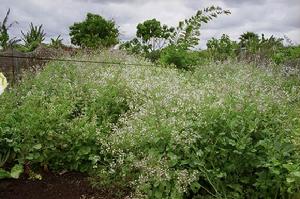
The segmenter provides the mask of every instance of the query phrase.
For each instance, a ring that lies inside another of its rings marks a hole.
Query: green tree
[[[260,41],[259,35],[253,32],[246,32],[242,34],[239,38],[240,42],[239,43],[241,47],[242,48],[246,48],[250,50],[251,49],[252,51],[256,51],[258,47],[258,45]]]
[[[236,56],[236,52],[238,48],[238,45],[236,41],[232,41],[228,35],[225,34],[224,33],[220,39],[213,38],[207,41],[207,49],[209,53],[210,58],[216,61],[216,60],[221,61],[227,60],[228,58],[232,58]]]
[[[17,22],[15,21],[9,24],[7,24],[8,22],[8,17],[10,13],[10,9],[9,8],[2,22],[0,22],[0,48],[5,49],[9,46],[13,45],[19,41],[15,38],[11,39],[10,40],[8,30]]]
[[[88,13],[86,18],[83,22],[75,23],[71,26],[70,27],[70,32],[69,34],[71,38],[71,43],[82,47],[96,48],[101,47],[109,47],[118,43],[119,42],[118,38],[119,34],[119,31],[114,21],[112,20],[107,20],[105,19],[101,16],[95,14],[89,13]]]
[[[30,23],[29,32],[28,30],[25,34],[22,30],[21,32],[22,36],[22,40],[23,40],[25,44],[24,45],[27,50],[28,51],[32,51],[38,47],[45,39],[46,34],[43,29],[43,25],[42,24],[38,26],[34,26],[33,23]]]
[[[200,33],[200,29],[203,23],[207,23],[213,19],[219,17],[217,16],[223,14],[227,15],[231,12],[227,10],[224,10],[220,7],[211,6],[206,8],[202,10],[197,11],[195,15],[188,19],[183,20],[185,21],[180,21],[177,28],[172,37],[172,39],[171,43],[174,44],[179,47],[185,49],[193,48],[197,46],[199,44],[200,38],[199,39]]]
[[[150,19],[152,20],[147,20],[137,25],[137,31],[136,35],[141,41],[141,42],[145,47],[144,51],[149,51],[151,52],[156,50],[161,49],[167,45],[168,45],[168,39],[170,38],[171,34],[174,30],[173,26],[170,28],[166,25],[161,25],[161,22],[155,19]]]
[[[284,47],[282,41],[283,43],[283,38],[277,38],[273,36],[266,38],[264,34],[261,35],[261,37],[257,34],[253,32],[247,32],[242,34],[239,38],[240,54],[241,56],[247,59],[253,60],[257,62],[267,61],[268,60],[273,59],[274,55],[275,55]]]

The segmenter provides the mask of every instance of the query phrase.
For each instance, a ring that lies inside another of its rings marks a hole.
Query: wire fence
[[[89,63],[103,65],[113,65],[136,66],[154,66],[150,64],[148,64],[132,63],[112,61],[103,61],[89,60],[67,59],[62,58],[44,57],[27,55],[23,55],[19,53],[14,53],[12,50],[10,54],[0,54],[0,72],[3,72],[7,78],[10,84],[13,85],[20,81],[22,77],[22,74],[26,71],[35,71],[37,70],[45,64],[50,61],[69,62],[85,63]]]
[[[100,61],[86,60],[68,59],[53,58],[41,57],[35,57],[15,56],[4,55],[0,55],[0,58],[6,58],[17,59],[15,58],[22,59],[29,59],[33,60],[48,61],[55,61],[70,62],[74,62],[91,63],[105,64],[112,65],[124,65],[143,66],[154,66],[150,64],[128,63],[124,62],[116,62]]]

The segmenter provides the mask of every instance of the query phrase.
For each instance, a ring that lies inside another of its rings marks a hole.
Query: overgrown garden
[[[199,43],[200,27],[218,16],[231,13],[218,7],[211,7],[198,11],[194,16],[179,23],[178,27],[169,27],[154,19],[138,24],[136,38],[121,45],[123,50],[114,52],[104,49],[119,42],[119,33],[114,22],[92,14],[88,14],[86,20],[70,27],[72,42],[82,48],[94,49],[88,52],[81,49],[73,59],[124,63],[119,65],[63,62],[57,61],[50,62],[41,70],[34,74],[28,73],[20,84],[5,91],[0,97],[0,178],[17,178],[22,173],[33,179],[41,179],[40,170],[85,172],[91,176],[91,184],[97,187],[104,187],[115,190],[119,197],[142,198],[198,199],[203,198],[298,198],[300,185],[299,141],[300,119],[300,107],[299,46],[292,44],[284,46],[280,38],[260,36],[251,32],[243,33],[238,41],[233,41],[227,35],[207,41],[207,50],[196,50]],[[37,27],[31,24],[29,33],[23,35],[25,43],[19,44],[8,39],[2,26],[0,36],[3,48],[10,43],[31,49],[35,45],[34,41],[42,42],[45,35],[41,26]],[[61,46],[59,38],[52,40],[53,46]],[[85,31],[90,32],[97,31],[90,35],[86,35]],[[94,34],[99,31],[104,34]]]

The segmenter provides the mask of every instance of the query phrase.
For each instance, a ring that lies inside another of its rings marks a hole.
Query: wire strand
[[[29,56],[23,56],[5,55],[0,55],[0,58],[13,58],[28,59],[32,59],[44,61],[56,61],[69,62],[73,62],[90,63],[106,64],[117,65],[123,65],[140,66],[152,66],[154,65],[148,64],[139,64],[135,63],[115,62],[99,61],[87,60],[82,60],[70,59],[52,58],[43,57]]]

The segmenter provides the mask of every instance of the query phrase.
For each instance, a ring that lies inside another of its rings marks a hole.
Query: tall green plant
[[[200,33],[200,29],[203,23],[207,23],[213,19],[219,17],[217,16],[223,14],[227,15],[230,14],[230,10],[223,10],[221,7],[217,6],[212,6],[206,8],[202,10],[197,11],[195,15],[188,19],[179,22],[178,26],[171,39],[171,42],[181,48],[186,49],[193,48],[197,46],[199,44],[200,38],[199,39]]]
[[[257,61],[262,62],[262,61],[271,60],[278,51],[284,47],[282,41],[283,43],[283,38],[277,38],[272,35],[272,36],[268,38],[267,39],[263,33],[261,37],[257,34],[253,32],[247,32],[242,34],[239,38],[240,54],[241,56],[248,59]]]
[[[29,31],[26,33],[25,33],[22,31],[21,30],[22,36],[22,40],[24,41],[25,45],[26,48],[30,51],[31,51],[37,48],[45,39],[46,34],[43,29],[43,25],[42,24],[38,26],[34,26],[31,22]]]
[[[12,22],[13,23],[8,24],[8,18],[10,13],[10,9],[9,8],[2,22],[0,22],[0,48],[5,49],[9,46],[10,46],[20,41],[15,38],[11,39],[10,40],[8,31],[14,24],[18,23],[16,21]]]
[[[63,42],[62,44],[63,38],[62,40],[61,35],[59,35],[59,36],[55,38],[51,38],[51,41],[50,46],[54,48],[59,48],[63,46]]]
[[[145,51],[149,51],[151,52],[156,50],[161,49],[167,45],[168,45],[168,39],[170,38],[171,34],[174,30],[173,26],[170,28],[166,25],[161,25],[161,22],[156,20],[157,19],[150,19],[152,20],[147,20],[142,23],[138,24],[137,28],[137,32],[136,35],[146,47]]]
[[[210,58],[213,60],[223,61],[233,57],[236,55],[236,50],[238,49],[238,45],[237,42],[231,40],[229,36],[225,34],[224,33],[220,39],[213,38],[207,41],[207,47],[209,54]]]

